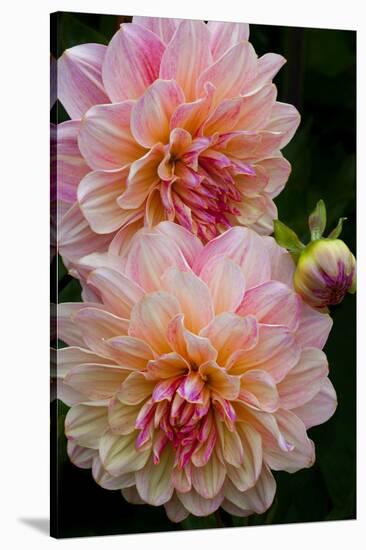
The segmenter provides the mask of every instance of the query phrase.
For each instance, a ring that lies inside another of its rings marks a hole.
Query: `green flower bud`
[[[341,239],[322,238],[311,242],[301,253],[298,260],[294,278],[294,283],[295,289],[301,296],[305,302],[314,307],[321,308],[331,305],[339,304],[343,299],[347,292],[354,293],[356,289],[356,262],[355,258],[345,243]]]

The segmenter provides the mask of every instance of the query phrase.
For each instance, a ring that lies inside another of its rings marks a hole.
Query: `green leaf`
[[[309,217],[308,223],[311,235],[311,240],[313,241],[317,240],[322,237],[324,231],[326,226],[326,209],[325,204],[323,200],[319,200],[315,208]]]
[[[279,220],[274,220],[274,235],[277,242],[281,247],[285,248],[290,251],[296,261],[304,248],[305,248],[304,244],[300,241],[298,237],[294,231]]]
[[[342,231],[343,227],[343,223],[347,220],[347,217],[341,217],[339,220],[337,225],[335,229],[332,230],[328,237],[330,239],[337,239],[340,235]]]

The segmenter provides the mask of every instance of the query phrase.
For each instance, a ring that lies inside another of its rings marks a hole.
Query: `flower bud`
[[[312,242],[301,252],[297,265],[294,277],[294,285],[296,290],[301,296],[305,302],[314,307],[320,308],[341,303],[347,292],[354,293],[356,285],[356,262],[355,258],[347,246],[342,240],[338,239],[321,238]]]

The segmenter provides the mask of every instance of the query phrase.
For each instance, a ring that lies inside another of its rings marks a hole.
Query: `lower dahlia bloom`
[[[271,237],[262,237],[247,228],[233,228],[204,246],[193,234],[170,222],[162,222],[153,230],[142,229],[125,245],[106,256],[94,254],[83,261],[89,272],[87,280],[95,295],[95,303],[60,304],[59,337],[70,346],[58,351],[59,397],[71,406],[64,423],[70,460],[80,468],[91,468],[94,479],[105,489],[120,489],[128,502],[164,505],[170,520],[180,522],[189,514],[205,516],[221,507],[231,514],[242,516],[263,512],[271,505],[276,487],[271,470],[297,471],[314,463],[314,447],[305,430],[327,420],[336,409],[336,395],[328,376],[327,359],[322,350],[331,327],[330,317],[305,305],[292,287],[294,265],[288,253],[277,245]]]
[[[249,29],[247,24],[134,17],[133,23],[123,23],[108,45],[85,44],[66,50],[59,60],[59,97],[72,120],[59,125],[59,145],[63,166],[59,173],[59,186],[62,197],[72,207],[62,224],[59,249],[65,258],[84,255],[89,240],[98,238],[95,234],[112,237],[115,231],[128,225],[152,227],[163,220],[174,221],[196,234],[205,243],[233,225],[249,226],[263,234],[272,233],[272,221],[278,214],[273,200],[284,187],[290,172],[290,166],[280,152],[292,137],[299,123],[299,114],[293,106],[276,101],[277,92],[272,80],[285,61],[282,56],[270,53],[258,58],[248,39]],[[96,240],[101,247],[103,239]]]

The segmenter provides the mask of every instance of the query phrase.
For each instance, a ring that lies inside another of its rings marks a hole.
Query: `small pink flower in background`
[[[288,252],[278,246],[271,237],[261,237],[252,230],[238,227],[229,230],[204,246],[197,237],[177,224],[166,221],[151,229],[141,229],[129,240],[116,235],[107,254],[95,253],[82,260],[86,280],[94,298],[94,302],[61,304],[58,321],[59,337],[69,346],[58,351],[59,397],[71,407],[65,422],[69,456],[73,463],[82,468],[92,468],[93,479],[106,489],[120,489],[128,502],[164,505],[170,520],[180,522],[189,514],[205,516],[222,507],[229,513],[240,516],[263,512],[271,505],[276,488],[271,470],[297,471],[314,463],[314,447],[305,430],[328,420],[336,408],[336,395],[328,376],[327,358],[322,351],[332,325],[331,317],[307,306],[293,290],[294,264]]]
[[[280,152],[292,137],[299,123],[299,114],[293,106],[276,101],[277,91],[272,80],[286,59],[271,52],[259,58],[248,40],[249,29],[247,24],[133,17],[133,23],[123,23],[108,45],[84,44],[65,51],[58,62],[59,97],[72,120],[58,125],[60,150],[68,149],[62,156],[63,168],[58,172],[61,197],[71,208],[61,223],[60,253],[71,262],[87,253],[86,248],[102,250],[116,231],[129,225],[152,227],[164,219],[178,223],[206,242],[232,226],[239,225],[249,226],[261,234],[271,234],[277,213],[273,200],[283,188],[290,174],[290,166]]]

